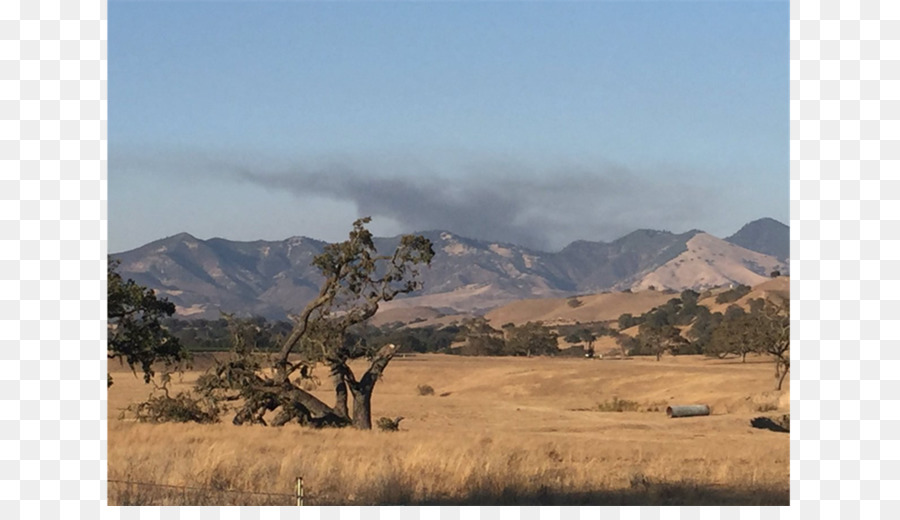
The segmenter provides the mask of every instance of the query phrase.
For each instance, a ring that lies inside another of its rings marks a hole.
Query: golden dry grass
[[[569,305],[570,298],[547,298],[518,300],[488,312],[485,316],[497,329],[503,324],[511,322],[518,325],[531,321],[541,321],[548,324],[562,324],[567,323],[617,320],[622,313],[639,315],[679,295],[647,290],[633,293],[617,292],[585,295],[577,297],[579,304],[576,308]]]
[[[773,365],[760,357],[745,363],[690,357],[609,361],[536,358],[465,358],[437,354],[394,359],[375,391],[372,416],[405,416],[398,433],[306,429],[293,424],[282,428],[231,425],[229,419],[218,425],[172,424],[152,425],[117,419],[125,405],[146,398],[150,388],[111,364],[116,383],[109,392],[109,479],[159,483],[169,485],[279,493],[285,496],[260,496],[236,493],[152,488],[109,483],[109,504],[292,504],[296,476],[304,477],[307,505],[399,504],[787,504],[789,496],[789,436],[751,428],[748,421],[767,408],[787,413],[787,393],[774,392]],[[712,416],[669,420],[663,411],[667,404],[709,403]],[[597,406],[615,397],[639,402],[644,412],[603,413]],[[174,388],[187,388],[199,374],[191,371]],[[425,383],[435,388],[435,395],[421,396],[416,388]],[[319,394],[330,403],[328,391]]]

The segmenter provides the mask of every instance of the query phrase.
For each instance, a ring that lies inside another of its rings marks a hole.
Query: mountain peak
[[[138,247],[131,250],[114,253],[111,254],[115,255],[119,255],[131,252],[132,251],[144,251],[165,249],[177,246],[179,244],[196,244],[203,241],[186,232],[181,232],[176,234],[159,239],[153,241]]]
[[[736,233],[725,239],[726,241],[753,251],[773,256],[783,261],[787,260],[790,255],[790,239],[788,226],[772,218],[765,217],[750,222],[741,227]]]
[[[666,230],[659,230],[647,228],[640,228],[620,238],[647,236],[653,237],[663,235],[671,235],[672,233]]]
[[[171,236],[161,239],[163,241],[175,242],[192,241],[198,241],[198,239],[192,235],[186,232],[181,232]]]

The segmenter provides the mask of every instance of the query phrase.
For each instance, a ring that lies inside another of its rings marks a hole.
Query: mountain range
[[[410,296],[385,304],[385,308],[423,306],[446,312],[483,312],[518,299],[564,296],[630,289],[702,289],[735,283],[754,285],[768,278],[772,270],[788,274],[789,227],[772,219],[761,219],[744,225],[737,233],[723,240],[697,229],[678,234],[665,231],[638,230],[611,242],[575,241],[558,252],[539,252],[515,245],[466,238],[447,231],[419,232],[433,242],[435,254],[431,267],[420,270],[424,288]],[[183,232],[112,256],[121,261],[119,272],[174,302],[181,318],[217,318],[221,311],[280,319],[297,312],[317,293],[322,278],[310,263],[327,242],[297,236],[280,241],[237,242],[219,238],[201,240]],[[378,251],[391,251],[399,242],[400,237],[375,238]]]

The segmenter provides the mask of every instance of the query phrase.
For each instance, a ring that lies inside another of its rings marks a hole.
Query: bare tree
[[[785,378],[790,368],[790,303],[788,299],[777,303],[767,299],[759,310],[753,314],[757,317],[758,342],[761,351],[774,357],[775,363],[775,378],[777,379],[776,390],[781,390]]]

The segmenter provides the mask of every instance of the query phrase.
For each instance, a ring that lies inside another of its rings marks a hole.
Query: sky
[[[768,216],[789,224],[789,2],[783,1],[322,3],[318,2],[141,2],[110,0],[108,7],[108,251],[119,252],[185,231],[201,239],[278,240],[300,235],[330,241],[343,240],[356,217],[373,216],[370,228],[377,236],[441,229],[474,238],[554,251],[577,239],[610,241],[642,227],[677,232],[699,229],[724,238],[752,220]]]

